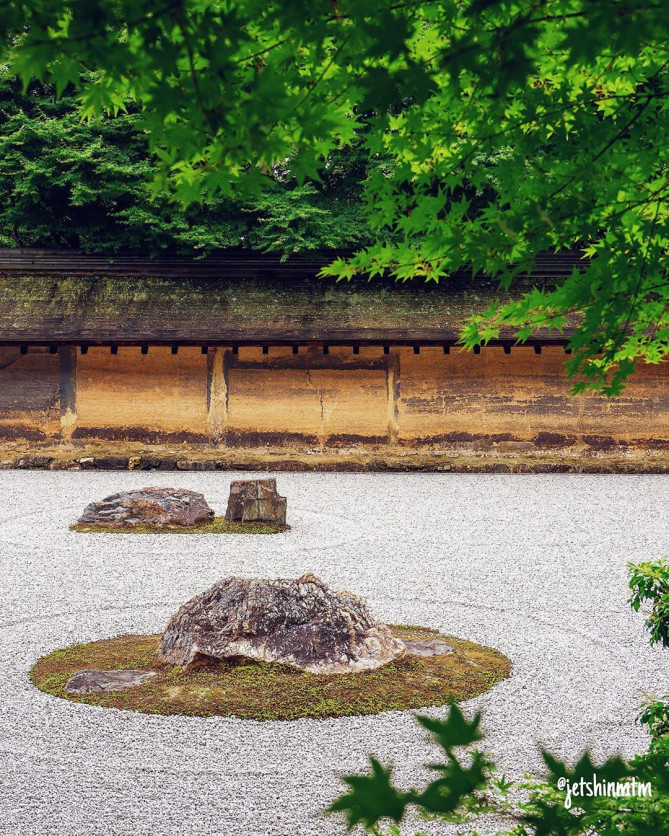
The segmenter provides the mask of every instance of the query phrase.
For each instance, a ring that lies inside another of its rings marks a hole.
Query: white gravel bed
[[[338,776],[365,768],[369,752],[395,765],[401,782],[420,784],[426,775],[421,766],[436,753],[417,728],[412,711],[366,717],[269,723],[220,718],[159,717],[72,704],[37,691],[29,682],[28,670],[41,655],[65,645],[127,633],[159,633],[177,606],[227,574],[294,577],[311,570],[334,586],[366,595],[383,621],[422,624],[499,648],[513,660],[513,677],[466,704],[467,712],[484,711],[485,746],[510,778],[541,769],[540,745],[573,758],[587,745],[599,759],[617,751],[628,757],[647,748],[649,738],[633,721],[645,693],[669,692],[669,651],[649,648],[641,614],[633,614],[627,604],[626,562],[669,554],[669,481],[665,476],[385,474],[277,474],[279,491],[288,497],[290,532],[279,535],[115,535],[71,533],[68,528],[88,502],[128,488],[170,484],[202,491],[217,513],[224,511],[230,481],[241,473],[46,472],[0,472],[1,649],[0,696],[0,834],[79,836],[126,834],[205,836],[328,836],[345,832],[341,821],[320,813],[343,788]],[[447,834],[450,829],[421,822],[421,831]]]

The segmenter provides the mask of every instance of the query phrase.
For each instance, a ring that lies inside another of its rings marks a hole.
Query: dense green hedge
[[[4,75],[0,77],[0,247],[75,247],[103,252],[127,249],[155,254],[164,251],[205,253],[213,249],[238,246],[285,255],[323,249],[353,247],[370,241],[360,206],[360,183],[368,174],[363,154],[351,149],[330,157],[321,184],[299,185],[280,169],[267,176],[262,194],[237,201],[221,196],[185,209],[163,196],[152,196],[156,164],[138,127],[138,115],[130,113],[83,123],[73,98],[66,94],[58,101],[52,88],[34,81],[23,94],[19,82]]]

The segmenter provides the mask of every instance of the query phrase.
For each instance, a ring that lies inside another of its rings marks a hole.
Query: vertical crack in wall
[[[323,392],[320,387],[314,384],[311,375],[311,368],[309,362],[309,355],[307,354],[305,358],[305,367],[306,381],[308,388],[314,390],[318,396],[320,413],[319,416],[319,431],[317,436],[321,452],[323,451],[327,437],[327,433],[325,427],[324,405]]]
[[[328,408],[326,401],[327,390],[323,388],[314,382],[311,374],[312,370],[310,364],[308,353],[305,357],[305,369],[307,386],[317,394],[319,405],[319,430],[317,436],[321,452],[326,448],[329,435],[328,425],[334,412],[338,405],[338,398],[336,395],[333,402]],[[328,368],[337,369],[337,364],[336,360],[329,360],[323,368]]]

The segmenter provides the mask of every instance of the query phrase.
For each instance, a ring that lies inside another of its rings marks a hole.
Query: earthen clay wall
[[[619,442],[661,448],[669,445],[669,363],[641,368],[621,397],[614,400],[588,395],[571,398],[564,370],[565,353],[560,347],[545,348],[537,355],[531,347],[513,348],[509,355],[500,347],[484,347],[478,355],[454,349],[446,356],[440,348],[393,348],[385,355],[381,347],[361,347],[356,355],[350,347],[301,348],[296,356],[290,347],[225,349],[180,348],[176,356],[167,348],[151,347],[146,355],[137,347],[120,347],[114,356],[108,348],[91,347],[85,355],[75,348],[61,348],[58,354],[32,349],[24,355],[12,348],[0,349],[0,440],[86,440],[211,443],[224,447],[291,447],[296,449],[389,446],[411,448],[530,442],[536,447],[588,444],[596,447]]]
[[[59,368],[59,358],[42,350],[22,356],[18,348],[0,348],[0,439],[16,439],[37,440],[58,436],[61,430]]]

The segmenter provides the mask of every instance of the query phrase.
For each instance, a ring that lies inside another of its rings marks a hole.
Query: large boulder
[[[100,501],[89,504],[78,521],[81,524],[97,524],[111,527],[118,526],[138,526],[147,524],[161,526],[193,526],[212,521],[215,515],[201,493],[183,489],[150,487],[114,494]]]
[[[240,480],[231,482],[228,504],[225,517],[227,522],[266,522],[282,525],[286,525],[287,499],[277,494],[276,479]]]
[[[364,599],[346,592],[334,592],[321,580],[310,573],[298,579],[249,579],[237,577],[225,578],[181,607],[168,624],[157,653],[160,661],[186,668],[200,657],[211,657],[219,659],[241,658],[289,665],[316,674],[348,673],[377,668],[403,656],[406,652],[404,643],[393,636],[390,627],[375,620]]]

